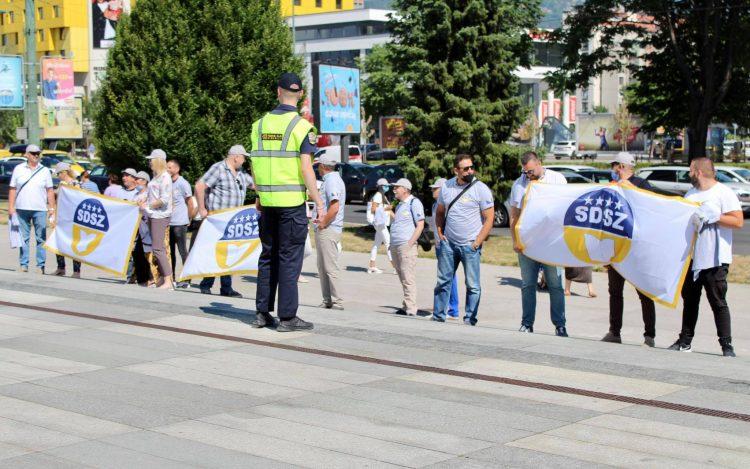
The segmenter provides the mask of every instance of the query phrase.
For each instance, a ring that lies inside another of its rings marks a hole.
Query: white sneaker
[[[382,270],[376,267],[371,267],[367,269],[367,273],[370,274],[382,274],[383,272]]]

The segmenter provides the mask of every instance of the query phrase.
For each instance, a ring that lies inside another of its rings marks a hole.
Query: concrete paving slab
[[[68,340],[66,344],[62,344],[43,339],[39,336],[32,336],[0,340],[0,347],[20,351],[55,357],[75,362],[85,363],[102,367],[112,367],[123,366],[138,363],[142,363],[144,360],[126,355],[118,355],[111,353],[107,347],[100,344],[97,350],[93,350],[76,346],[74,341]]]
[[[82,464],[98,468],[129,469],[136,467],[140,468],[168,469],[191,468],[199,467],[184,462],[163,458],[101,442],[92,440],[49,450],[44,453]]]
[[[724,392],[720,391],[693,388],[679,391],[663,397],[665,401],[691,405],[702,407],[706,407],[733,412],[747,413],[750,409],[750,395]]]
[[[309,335],[309,332],[292,332],[280,334],[275,331],[267,329],[251,329],[248,323],[230,319],[218,319],[207,317],[182,314],[148,321],[149,323],[208,332],[233,336],[246,337],[252,336],[253,339],[276,342],[289,340]],[[248,316],[246,320],[249,321],[254,317]]]
[[[101,368],[100,366],[80,362],[76,361],[63,359],[48,355],[44,355],[6,348],[0,347],[0,356],[2,356],[4,362],[18,364],[26,367],[49,371],[59,374],[66,374],[79,373],[97,370]]]
[[[73,469],[90,468],[93,466],[84,465],[79,462],[71,461],[36,451],[35,453],[27,454],[6,459],[0,459],[0,469],[34,469],[43,468],[66,469]]]
[[[48,321],[31,318],[21,318],[17,316],[6,314],[0,314],[0,328],[4,329],[8,326],[13,326],[36,330],[44,332],[60,332],[75,329],[76,326],[60,324]]]
[[[241,345],[235,342],[224,340],[179,333],[170,331],[151,329],[119,324],[113,324],[98,328],[103,331],[109,331],[122,334],[126,334],[174,343],[192,345],[209,349],[223,349],[240,347]]]
[[[133,347],[147,351],[166,352],[171,354],[190,355],[211,351],[216,349],[201,346],[172,342],[161,339],[140,337],[136,335],[122,333],[99,329],[86,328],[64,332],[59,335],[100,343],[106,343],[110,349],[113,345],[119,345],[127,347]]]
[[[40,451],[61,446],[83,441],[83,439],[73,435],[45,428],[27,423],[0,417],[0,443],[34,451]]]
[[[685,413],[672,410],[641,406],[636,405],[616,411],[615,414],[636,418],[654,421],[655,422],[682,425],[697,429],[701,429],[726,433],[748,437],[750,437],[750,425],[745,422],[704,415],[692,414]]]
[[[557,455],[529,450],[522,448],[505,445],[496,445],[489,448],[465,455],[473,461],[480,461],[484,463],[490,464],[494,467],[507,467],[537,469],[541,467],[551,469],[569,469],[573,467],[580,469],[592,469],[609,467],[566,456]]]
[[[33,450],[27,448],[23,448],[5,443],[0,442],[0,468],[5,461],[11,460],[21,455],[27,454],[32,452]]]

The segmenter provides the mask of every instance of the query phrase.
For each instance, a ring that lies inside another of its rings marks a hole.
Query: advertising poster
[[[404,145],[405,141],[403,134],[405,127],[405,121],[403,117],[398,116],[380,117],[380,129],[381,149],[399,149]]]
[[[576,131],[579,150],[592,151],[622,151],[620,132],[618,128],[616,119],[614,114],[579,114],[576,124]],[[636,122],[627,138],[627,151],[643,151],[645,140],[644,134],[639,131],[640,124],[636,118]]]
[[[43,102],[46,108],[61,108],[74,106],[74,81],[73,60],[65,58],[50,58],[44,57],[41,62],[42,91]]]
[[[91,15],[93,39],[93,47],[99,49],[105,49],[113,47],[116,35],[116,28],[122,14],[130,12],[131,0],[90,0],[92,5],[92,13]]]
[[[23,84],[23,60],[21,56],[0,56],[0,109],[21,109],[24,107]]]
[[[359,134],[361,126],[360,105],[360,74],[358,69],[320,64],[317,68],[315,84],[317,93],[314,111],[313,113],[317,121],[319,133],[344,134]]]
[[[82,124],[83,120],[82,103],[82,98],[74,98],[70,101],[70,105],[65,105],[61,107],[46,107],[40,100],[39,105],[39,112],[40,124],[43,139],[80,139],[83,135],[83,128]]]

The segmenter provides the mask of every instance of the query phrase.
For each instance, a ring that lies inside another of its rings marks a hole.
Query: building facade
[[[305,15],[337,11],[351,10],[355,8],[355,0],[281,0],[281,12],[283,17],[290,17],[293,15]]]

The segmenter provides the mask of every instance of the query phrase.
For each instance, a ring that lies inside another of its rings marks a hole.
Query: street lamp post
[[[26,0],[25,5],[25,41],[26,87],[25,91],[26,97],[25,115],[27,131],[28,132],[27,143],[39,144],[40,137],[39,118],[39,113],[37,100],[38,92],[38,84],[36,48],[36,33],[35,10],[35,4],[34,0]]]

